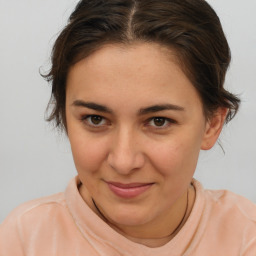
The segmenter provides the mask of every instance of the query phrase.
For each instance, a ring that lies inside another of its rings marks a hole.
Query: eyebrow
[[[83,107],[91,109],[102,112],[107,113],[113,113],[113,111],[107,107],[106,106],[91,102],[87,102],[80,100],[76,100],[71,104],[74,106],[79,107]]]
[[[158,105],[155,105],[145,108],[140,109],[139,112],[140,115],[144,115],[149,113],[153,113],[166,110],[171,110],[182,111],[186,110],[182,107],[177,105],[169,104],[162,104]]]
[[[167,110],[183,111],[186,110],[182,107],[177,105],[171,104],[159,104],[151,106],[145,108],[141,108],[138,112],[139,115],[143,115],[162,111]],[[76,100],[71,104],[74,106],[79,107],[83,107],[95,110],[100,112],[113,114],[113,110],[104,105],[99,104],[92,102],[86,102],[82,100]]]

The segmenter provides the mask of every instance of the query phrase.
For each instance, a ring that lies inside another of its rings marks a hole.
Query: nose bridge
[[[144,162],[143,152],[141,150],[139,146],[139,137],[136,131],[130,127],[125,126],[121,127],[115,132],[111,147],[108,158],[109,164],[118,172],[124,174],[128,174],[132,171],[136,169],[141,168]]]

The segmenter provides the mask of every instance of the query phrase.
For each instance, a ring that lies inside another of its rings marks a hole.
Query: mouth
[[[126,184],[114,182],[106,182],[109,188],[116,196],[127,199],[136,197],[142,194],[152,187],[154,183],[132,183]]]

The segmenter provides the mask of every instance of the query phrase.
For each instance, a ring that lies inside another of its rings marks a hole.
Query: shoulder
[[[196,200],[200,200],[202,207],[202,214],[200,218],[200,228],[202,236],[200,239],[200,245],[208,246],[211,248],[219,248],[224,253],[220,255],[234,255],[239,251],[241,255],[255,255],[256,249],[256,204],[242,196],[226,190],[204,190],[199,182],[195,180],[194,185],[196,189]]]
[[[41,227],[44,228],[44,224],[48,223],[48,227],[52,223],[62,223],[65,221],[69,221],[71,217],[67,203],[67,189],[71,195],[71,200],[74,200],[74,195],[77,190],[78,177],[74,177],[74,178],[70,180],[69,184],[64,192],[62,192],[32,200],[22,204],[13,210],[7,217],[0,226],[1,231],[7,228],[12,227],[14,228],[19,227],[20,230],[23,226],[24,227],[32,228],[33,223],[41,224]]]
[[[14,209],[7,217],[1,225],[2,227],[10,223],[15,224],[27,216],[31,217],[32,214],[38,218],[50,209],[52,210],[56,210],[62,208],[66,208],[65,198],[64,197],[64,193],[59,193],[53,195],[40,198],[32,200],[22,204]]]
[[[240,195],[238,195],[230,191],[224,190],[205,190],[205,197],[207,201],[211,204],[213,210],[217,212],[219,212],[219,214],[229,214],[230,217],[234,216],[239,217],[245,221],[250,222],[256,224],[256,204],[244,197]]]
[[[55,220],[59,217],[67,213],[64,213],[68,211],[62,210],[66,208],[63,193],[59,193],[54,195],[41,198],[27,202],[19,206],[10,213],[5,220],[1,223],[0,228],[0,255],[23,255],[23,249],[24,243],[28,243],[37,232],[39,230],[47,230],[51,225],[52,227]],[[53,222],[49,222],[50,219]]]
[[[246,198],[242,196],[226,190],[205,190],[206,205],[208,205],[209,213],[209,222],[207,226],[209,231],[213,232],[219,239],[229,247],[235,244],[239,248],[241,255],[255,255],[256,249],[256,204],[252,202]]]
[[[204,199],[206,208],[209,208],[213,215],[220,217],[222,215],[228,215],[231,217],[236,215],[245,220],[256,224],[256,204],[243,196],[239,195],[227,190],[216,190],[204,189],[200,182],[196,180],[193,180],[193,184],[196,190],[197,197],[199,197],[201,201]]]
[[[232,240],[237,242],[235,243],[241,243],[241,251],[244,251],[243,256],[245,252],[251,250],[256,251],[256,204],[252,202],[246,198],[242,196],[229,191],[223,190],[214,191],[210,190],[205,191],[207,201],[210,205],[211,210],[210,213],[210,221],[213,222],[209,225],[215,225],[215,230],[218,226],[218,230],[215,231],[223,234],[219,235],[224,239],[224,237],[232,237],[231,241]]]

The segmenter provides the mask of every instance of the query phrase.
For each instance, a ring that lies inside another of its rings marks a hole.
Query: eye
[[[82,118],[82,120],[86,122],[89,126],[98,127],[102,126],[106,124],[106,119],[104,117],[97,115],[88,115]]]
[[[175,123],[176,122],[168,118],[160,117],[153,117],[155,118],[151,118],[149,121],[148,125],[156,128],[164,128],[168,127],[171,123]]]

